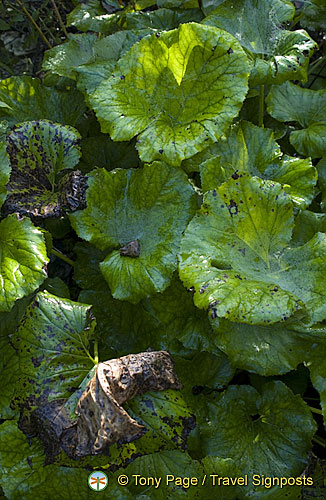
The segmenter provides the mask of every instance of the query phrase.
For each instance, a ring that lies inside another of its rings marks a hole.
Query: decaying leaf
[[[75,459],[90,455],[96,455],[102,453],[108,453],[110,445],[118,442],[125,443],[130,442],[142,436],[147,430],[144,426],[132,418],[121,405],[136,396],[151,391],[161,391],[169,389],[181,389],[182,387],[174,371],[174,365],[169,353],[165,351],[153,351],[129,355],[97,364],[96,370],[92,369],[77,391],[67,400],[62,399],[50,402],[34,411],[31,419],[32,429],[43,441],[49,463],[62,447],[70,457]],[[21,418],[21,426],[25,431],[32,431]]]
[[[172,388],[177,390],[182,387],[173,370],[173,362],[168,352],[164,351],[155,351],[129,355],[121,358],[115,359],[99,364],[96,373],[85,389],[76,407],[76,412],[79,416],[77,427],[77,455],[81,456],[100,453],[106,450],[110,444],[118,441],[129,442],[139,437],[146,431],[145,427],[131,418],[121,405],[137,395],[150,391],[158,391]]]

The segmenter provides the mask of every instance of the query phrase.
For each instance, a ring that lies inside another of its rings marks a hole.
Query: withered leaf
[[[173,369],[173,362],[168,352],[164,351],[155,351],[133,354],[99,364],[96,372],[83,393],[76,407],[76,412],[79,416],[77,424],[77,447],[76,452],[77,456],[101,453],[107,449],[109,445],[119,441],[128,442],[138,438],[146,431],[145,427],[130,417],[121,405],[137,395],[150,391],[159,391],[169,389],[178,389],[182,387]]]
[[[90,455],[109,454],[109,447],[115,443],[128,443],[142,436],[147,430],[144,426],[131,417],[121,405],[138,395],[151,391],[161,391],[169,389],[181,389],[182,387],[174,371],[174,363],[169,353],[165,351],[153,351],[130,355],[100,363],[90,371],[78,390],[68,399],[59,399],[43,404],[33,411],[27,421],[21,418],[20,427],[25,433],[37,435],[43,442],[47,458],[47,463],[51,463],[62,448],[72,459],[78,459]],[[190,432],[193,425],[193,417],[185,414],[184,425]]]

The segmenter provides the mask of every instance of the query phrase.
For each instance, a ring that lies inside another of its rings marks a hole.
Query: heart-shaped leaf
[[[139,134],[137,148],[143,161],[162,159],[173,165],[179,165],[183,159],[193,155],[208,145],[206,141],[216,141],[226,129],[238,112],[246,94],[249,69],[246,57],[239,44],[231,35],[214,28],[193,23],[181,25],[178,29],[142,40],[131,48],[119,61],[113,76],[103,82],[89,99],[101,124],[103,132],[109,132],[113,140],[128,140]]]

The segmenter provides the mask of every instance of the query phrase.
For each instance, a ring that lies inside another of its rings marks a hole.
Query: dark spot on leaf
[[[234,51],[231,49],[233,48],[229,48],[227,51],[228,54],[232,54]]]
[[[199,293],[202,294],[204,293],[205,289],[207,289],[209,286],[209,284],[205,284],[207,285],[204,285],[200,288]]]
[[[160,149],[159,152],[161,154],[163,154],[164,150],[162,149]]]
[[[232,217],[238,214],[238,207],[235,201],[231,199],[229,205],[227,205],[227,207],[231,216]]]
[[[121,75],[120,78],[120,80],[125,80],[125,76],[123,75]]]

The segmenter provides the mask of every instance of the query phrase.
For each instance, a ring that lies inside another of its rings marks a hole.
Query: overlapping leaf
[[[300,130],[292,131],[290,135],[290,142],[299,153],[305,156],[310,156],[316,158],[326,155],[326,142],[325,138],[326,124],[325,114],[326,112],[326,90],[317,90],[305,89],[286,81],[283,85],[273,87],[270,92],[266,100],[268,113],[278,120],[285,122],[297,122],[302,127]]]
[[[193,155],[208,145],[206,141],[214,141],[218,139],[238,112],[246,93],[249,68],[245,55],[235,38],[226,33],[211,27],[190,23],[181,26],[175,30],[143,40],[136,45],[119,60],[114,76],[102,82],[90,99],[101,125],[103,132],[109,132],[113,140],[128,140],[139,134],[137,148],[143,161],[162,159],[173,165],[179,165],[183,159]]]
[[[75,125],[79,121],[86,109],[83,97],[81,93],[75,90],[65,91],[47,87],[41,83],[39,79],[26,76],[20,77],[16,76],[0,81],[0,101],[4,102],[7,107],[0,107],[0,120],[6,120],[9,125],[31,120],[48,119],[60,123],[70,125]]]
[[[66,210],[75,210],[84,206],[86,183],[85,179],[81,176],[79,171],[64,175],[66,171],[72,170],[78,162],[80,154],[80,137],[77,131],[71,127],[63,126],[45,120],[22,123],[16,126],[8,136],[7,143],[7,150],[9,154],[11,169],[10,179],[7,185],[8,196],[2,210],[4,214],[15,212],[41,217],[58,217],[64,214]]]
[[[235,173],[232,178],[217,189],[206,193],[201,211],[189,224],[182,241],[180,251],[180,276],[186,286],[195,288],[194,302],[197,306],[205,309],[209,308],[211,317],[223,317],[233,321],[254,324],[269,324],[286,319],[300,309],[306,307],[309,320],[315,322],[324,319],[326,315],[323,280],[326,263],[326,236],[322,233],[318,233],[302,247],[289,248],[293,225],[292,203],[279,184],[250,177],[246,174]]]
[[[249,122],[242,121],[232,127],[228,131],[215,146],[214,151],[217,157],[206,160],[200,167],[202,186],[204,192],[214,188],[230,178],[237,170],[246,171],[251,175],[276,181],[283,185],[284,191],[288,193],[296,205],[301,208],[306,208],[311,202],[315,194],[314,187],[317,180],[317,173],[310,160],[285,156],[282,157],[280,148],[274,139],[273,131],[256,126]]]
[[[251,73],[250,84],[253,85],[268,83],[280,84],[287,80],[306,80],[308,63],[316,44],[304,30],[292,32],[286,30],[282,27],[282,23],[291,19],[294,14],[294,7],[291,2],[282,0],[273,1],[265,0],[226,0],[202,22],[223,29],[235,36],[249,53],[254,66]]]
[[[121,31],[104,38],[98,38],[94,33],[71,35],[70,39],[66,42],[46,52],[43,64],[43,68],[59,75],[78,80],[78,84],[79,88],[88,92],[93,92],[98,85],[105,79],[112,75],[114,67],[119,58],[137,42],[145,36],[154,33],[150,27],[145,29],[125,31]]]
[[[109,284],[113,297],[136,303],[143,298],[165,289],[169,284],[177,264],[176,256],[182,232],[193,212],[194,192],[184,173],[160,163],[146,166],[141,170],[116,170],[109,172],[103,169],[97,169],[89,175],[87,195],[87,208],[70,216],[73,225],[79,236],[101,249],[110,252],[100,265],[101,272]]]
[[[38,406],[40,410],[50,401],[68,397],[78,386],[81,381],[94,364],[89,353],[90,345],[90,340],[94,332],[95,322],[90,313],[91,306],[81,304],[57,297],[47,292],[39,292],[28,308],[12,340],[14,346],[19,352],[20,386],[16,401],[19,405],[27,400]]]
[[[293,394],[290,389],[281,382],[276,381],[265,384],[261,395],[252,386],[231,386],[219,397],[207,403],[207,413],[201,423],[200,432],[201,440],[204,453],[223,458],[231,457],[239,469],[250,477],[254,474],[261,474],[280,477],[288,476],[295,476],[301,473],[308,461],[307,452],[311,445],[311,439],[316,429],[316,425],[309,409],[300,396]]]
[[[29,219],[19,220],[16,215],[11,215],[4,219],[0,223],[0,280],[1,284],[0,299],[0,311],[10,311],[14,305],[15,301],[31,293],[40,286],[46,277],[46,266],[48,259],[44,237],[41,231],[33,225]]]

